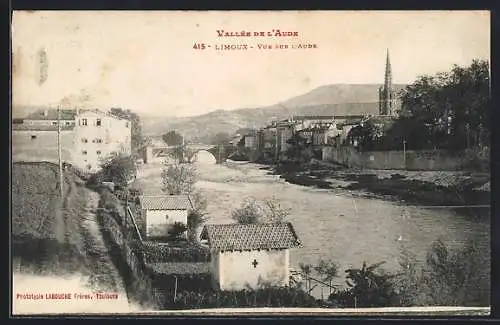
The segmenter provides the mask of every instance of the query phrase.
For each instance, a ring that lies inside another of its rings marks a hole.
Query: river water
[[[352,267],[361,267],[364,261],[369,264],[385,261],[384,270],[391,272],[398,270],[401,253],[403,249],[414,254],[420,262],[425,260],[425,255],[433,241],[439,238],[452,247],[463,244],[472,237],[479,238],[485,250],[489,251],[490,239],[490,231],[489,220],[477,221],[452,209],[430,209],[406,206],[401,203],[377,199],[357,197],[352,193],[312,188],[288,183],[274,175],[270,175],[257,164],[229,162],[225,165],[205,164],[196,164],[198,176],[196,188],[204,194],[208,201],[209,223],[232,223],[231,212],[240,206],[247,197],[262,200],[272,197],[277,198],[282,206],[291,210],[287,220],[292,223],[304,247],[291,250],[291,266],[297,268],[300,263],[310,263],[315,264],[321,259],[334,261],[339,265],[341,277],[335,283],[339,285],[344,285],[343,270]],[[160,177],[161,169],[143,171],[149,177],[156,176],[158,189],[161,184]],[[150,187],[151,192],[156,190]]]

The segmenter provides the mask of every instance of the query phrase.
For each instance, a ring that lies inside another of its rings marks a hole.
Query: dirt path
[[[85,193],[87,197],[87,204],[81,216],[82,220],[82,235],[84,239],[89,268],[91,272],[89,280],[91,286],[96,290],[103,293],[118,295],[118,299],[111,299],[99,300],[99,303],[106,302],[113,302],[114,306],[123,311],[129,307],[127,295],[122,278],[112,261],[109,251],[106,246],[100,230],[99,225],[96,219],[96,212],[99,200],[99,195],[93,191],[85,189]]]

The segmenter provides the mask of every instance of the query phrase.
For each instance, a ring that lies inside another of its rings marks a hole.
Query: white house
[[[73,155],[73,163],[77,166],[87,171],[92,172],[98,171],[101,161],[114,152],[119,152],[127,154],[131,154],[131,121],[97,110],[81,110],[76,116],[74,131],[75,141],[75,145]]]
[[[161,196],[139,196],[141,212],[143,217],[145,229],[146,238],[168,236],[171,226],[176,222],[180,222],[187,226],[187,220],[188,210],[193,207],[189,196],[185,195],[165,195]]]
[[[211,253],[210,268],[213,280],[214,287],[219,290],[240,290],[250,288],[258,288],[260,283],[268,283],[278,286],[288,286],[290,277],[290,249],[302,246],[291,223],[270,223],[268,224],[251,224],[247,225],[239,224],[206,225],[201,234],[201,240],[207,240]]]

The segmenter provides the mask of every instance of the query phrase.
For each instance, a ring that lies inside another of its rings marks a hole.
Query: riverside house
[[[271,223],[267,224],[230,224],[206,225],[201,234],[202,241],[207,239],[211,257],[210,268],[214,288],[220,290],[240,290],[250,288],[257,288],[261,284],[267,283],[277,286],[288,286],[290,279],[290,249],[300,247],[301,244],[291,223]]]
[[[139,196],[141,214],[143,219],[146,237],[147,239],[167,237],[174,223],[180,222],[186,225],[187,221],[188,210],[192,208],[192,203],[188,195],[162,195],[160,196]]]

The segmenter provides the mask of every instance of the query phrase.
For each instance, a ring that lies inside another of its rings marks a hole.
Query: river
[[[451,209],[430,209],[406,206],[401,203],[377,199],[357,197],[351,193],[320,189],[291,184],[286,182],[275,175],[270,175],[257,164],[229,162],[224,165],[206,164],[196,164],[198,179],[196,186],[208,199],[208,223],[232,223],[231,211],[239,207],[246,198],[253,198],[263,200],[272,196],[278,199],[283,207],[290,208],[291,212],[287,219],[292,223],[303,245],[291,251],[291,265],[297,269],[300,262],[316,264],[320,259],[335,261],[339,266],[341,277],[344,270],[351,267],[361,267],[365,260],[368,264],[385,261],[384,270],[394,273],[399,267],[398,261],[403,249],[416,255],[418,261],[423,261],[430,245],[439,238],[449,245],[455,247],[464,243],[470,238],[479,237],[484,248],[489,251],[490,239],[490,228],[489,221],[476,221]],[[149,187],[151,191],[158,190],[161,185],[161,165],[154,169],[145,165],[147,178],[153,177],[157,179],[157,189]],[[342,285],[346,282],[342,277],[337,280],[337,285]]]

